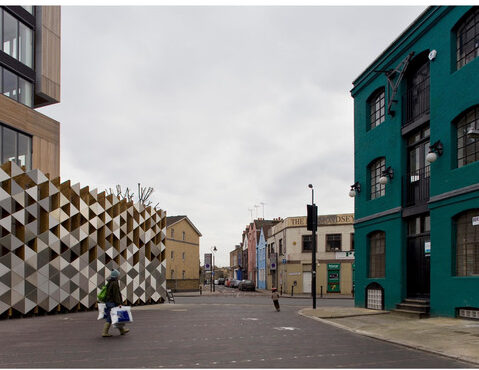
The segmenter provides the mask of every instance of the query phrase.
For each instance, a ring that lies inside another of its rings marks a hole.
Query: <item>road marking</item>
[[[249,321],[256,321],[259,319],[257,318],[242,318],[242,320]]]
[[[299,330],[298,328],[292,327],[274,327],[274,329],[279,330],[289,330],[287,331]]]
[[[174,309],[170,311],[174,312],[185,312],[188,310],[186,309]]]

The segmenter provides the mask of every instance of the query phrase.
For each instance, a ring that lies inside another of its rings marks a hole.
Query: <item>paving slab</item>
[[[404,316],[386,311],[367,310],[363,308],[325,307],[314,309],[301,309],[300,314],[359,334],[418,349],[447,356],[452,358],[479,364],[479,321],[454,318],[436,317],[419,319]]]

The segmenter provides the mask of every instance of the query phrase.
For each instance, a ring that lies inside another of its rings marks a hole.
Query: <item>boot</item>
[[[111,325],[111,323],[106,322],[104,325],[103,331],[102,333],[102,337],[110,337],[113,335],[109,334],[109,330]]]
[[[129,332],[129,329],[125,328],[125,324],[123,323],[119,324],[116,325],[118,326],[116,326],[120,332],[121,335],[123,335]]]

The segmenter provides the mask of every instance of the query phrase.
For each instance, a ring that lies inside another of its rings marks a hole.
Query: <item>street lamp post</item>
[[[215,263],[214,258],[215,258],[214,254],[217,250],[216,246],[212,247],[210,249],[212,252],[212,261],[211,272],[210,287],[210,291],[215,292],[214,277],[214,265]]]
[[[308,211],[308,230],[312,231],[312,277],[311,287],[313,303],[313,309],[317,308],[316,307],[316,241],[317,219],[317,207],[314,203],[314,192],[313,185],[309,183],[308,187],[312,190],[312,205],[307,207]]]

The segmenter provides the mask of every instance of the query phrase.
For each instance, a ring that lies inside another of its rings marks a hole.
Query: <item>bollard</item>
[[[294,294],[294,285],[292,285],[291,294],[292,297]]]

